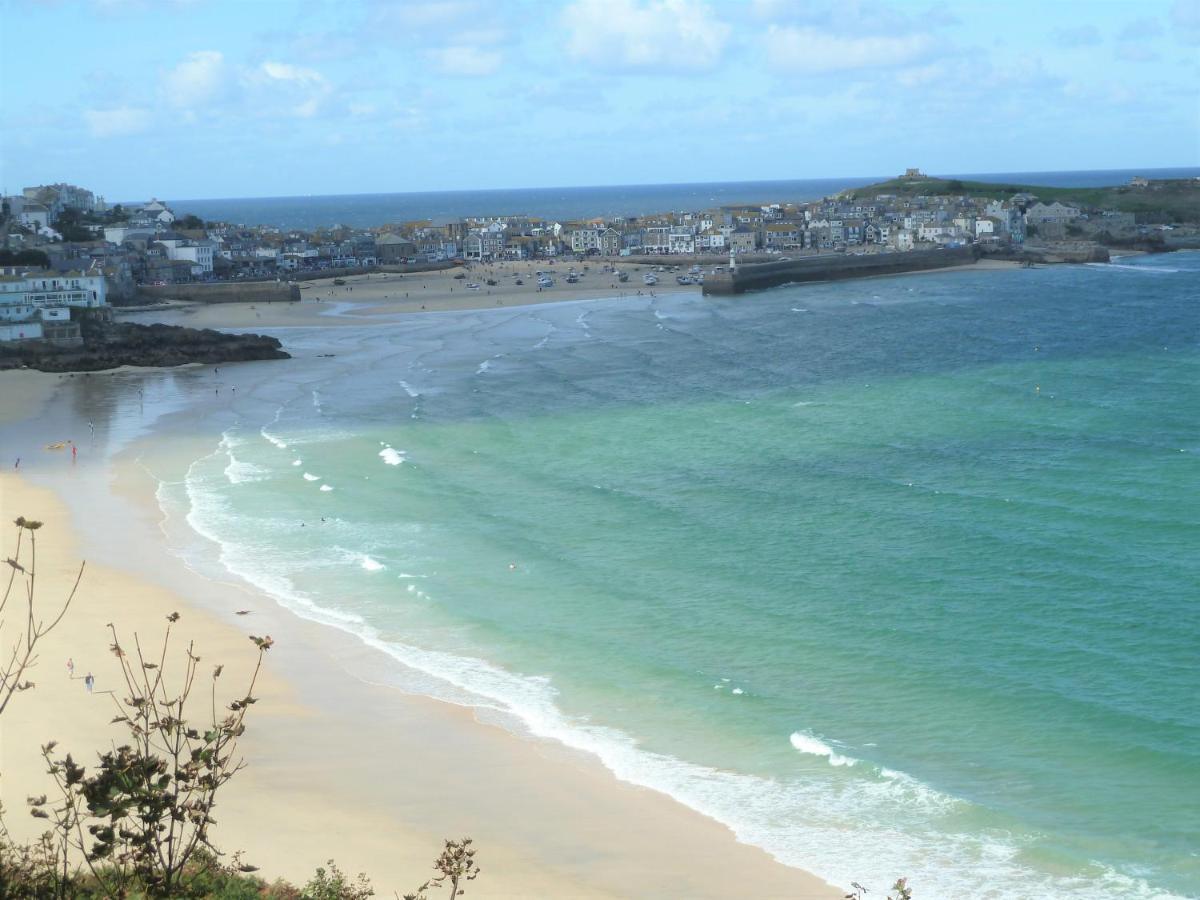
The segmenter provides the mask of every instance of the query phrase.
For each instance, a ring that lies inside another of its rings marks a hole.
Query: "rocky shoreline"
[[[258,334],[229,334],[210,329],[198,329],[160,324],[147,325],[86,320],[82,329],[82,345],[65,346],[43,341],[0,344],[0,370],[26,368],[47,372],[90,372],[126,366],[149,367],[170,367],[193,363],[212,364],[290,358],[277,338]]]

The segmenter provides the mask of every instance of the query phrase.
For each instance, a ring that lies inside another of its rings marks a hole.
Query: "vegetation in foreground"
[[[224,667],[217,664],[207,677],[208,702],[199,720],[191,719],[189,702],[200,681],[200,658],[190,642],[179,659],[171,659],[171,636],[180,614],[171,613],[160,643],[149,653],[136,633],[127,645],[110,622],[111,650],[120,663],[125,696],[112,695],[117,713],[110,722],[123,732],[124,743],[100,754],[90,771],[51,741],[41,748],[53,788],[50,793],[26,798],[32,816],[45,821],[48,828],[31,844],[18,844],[7,829],[0,806],[0,900],[157,900],[161,898],[212,898],[226,900],[366,900],[376,894],[366,875],[347,876],[331,858],[302,888],[280,879],[268,883],[239,851],[226,860],[209,835],[218,796],[246,764],[236,751],[249,710],[257,701],[252,692],[273,639],[250,635],[258,653],[247,686],[222,707],[217,701],[217,686]],[[14,554],[4,560],[10,574],[0,601],[0,646],[13,648],[0,658],[0,716],[15,697],[36,687],[27,675],[37,664],[39,643],[61,623],[77,593],[85,569],[82,564],[68,594],[46,617],[36,598],[36,535],[43,523],[19,517]],[[446,840],[431,877],[402,900],[433,900],[434,894],[456,900],[481,873],[472,839]],[[885,900],[912,900],[912,892],[903,878]],[[863,900],[867,890],[857,883],[846,900]]]

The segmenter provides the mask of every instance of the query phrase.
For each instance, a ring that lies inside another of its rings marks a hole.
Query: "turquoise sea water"
[[[359,634],[397,659],[396,683],[482,708],[484,716],[594,752],[621,778],[668,792],[781,858],[844,886],[854,879],[878,889],[907,874],[924,897],[1159,897],[1200,895],[1200,608],[1200,254],[1179,254],[1094,266],[936,274],[784,288],[727,300],[680,295],[412,317],[393,325],[289,332],[295,362],[278,364],[222,414],[208,449],[159,499],[204,538],[192,551],[262,587],[302,614]],[[181,377],[177,390],[212,394],[208,374]]]

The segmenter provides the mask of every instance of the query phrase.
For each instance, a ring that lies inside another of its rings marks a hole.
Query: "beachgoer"
[[[21,457],[17,457],[14,466],[14,470],[19,469],[20,461],[21,461]]]
[[[77,455],[77,446],[72,443],[72,458],[73,462],[76,461]]]
[[[69,658],[66,664],[67,669],[69,677],[74,678],[74,665],[73,658]]]
[[[91,694],[93,691],[95,679],[92,673],[88,672],[84,680],[87,693]]]

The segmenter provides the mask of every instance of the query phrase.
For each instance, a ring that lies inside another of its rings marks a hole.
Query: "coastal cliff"
[[[210,329],[196,329],[160,324],[145,325],[85,320],[82,324],[83,344],[76,346],[60,346],[48,342],[36,341],[0,345],[0,369],[27,368],[50,372],[98,371],[126,365],[142,367],[177,366],[189,363],[217,364],[246,361],[290,358],[276,338],[257,334],[228,334]]]

